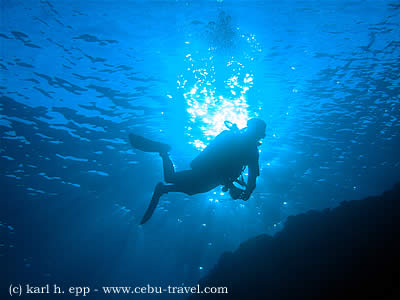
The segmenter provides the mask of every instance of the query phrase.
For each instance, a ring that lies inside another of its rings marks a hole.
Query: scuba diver
[[[163,165],[164,180],[168,185],[161,182],[156,185],[150,204],[140,224],[143,224],[150,219],[162,195],[171,192],[180,192],[189,195],[207,192],[222,184],[224,192],[228,191],[233,199],[240,199],[247,201],[251,195],[256,186],[256,179],[259,175],[259,152],[258,148],[261,144],[260,140],[265,137],[266,124],[262,119],[254,118],[247,121],[247,127],[239,130],[235,123],[224,121],[229,130],[225,130],[218,135],[190,164],[191,169],[178,172],[175,171],[174,166],[168,154],[171,148],[169,145],[151,140],[134,134],[129,134],[129,139],[131,144],[134,148],[147,152],[152,152],[159,153],[162,159]],[[245,184],[242,174],[247,165],[248,169],[248,179]],[[243,189],[235,186],[234,181],[245,188]]]
[[[219,14],[216,22],[212,21],[209,22],[206,29],[211,46],[224,49],[231,48],[234,44],[236,33],[232,23],[232,18],[222,10]]]

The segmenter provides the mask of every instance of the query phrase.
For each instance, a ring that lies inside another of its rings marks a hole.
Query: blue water
[[[262,233],[273,234],[282,227],[287,216],[313,209],[334,207],[343,201],[381,193],[400,179],[400,146],[400,4],[396,1],[179,1],[98,1],[1,1],[0,60],[0,161],[1,165],[0,260],[8,269],[6,278],[15,283],[33,281],[62,283],[68,281],[86,282],[99,287],[110,282],[137,284],[193,284],[210,270],[223,252],[236,249],[241,242]],[[228,119],[243,128],[250,117],[260,117],[267,122],[267,135],[261,148],[260,159],[261,172],[255,192],[248,202],[230,200],[219,188],[209,193],[193,196],[172,193],[164,196],[152,219],[143,226],[137,226],[151,197],[155,184],[162,179],[161,159],[156,155],[131,149],[127,142],[128,132],[134,132],[172,145],[171,155],[178,170],[188,169],[191,159],[223,129],[223,122]]]

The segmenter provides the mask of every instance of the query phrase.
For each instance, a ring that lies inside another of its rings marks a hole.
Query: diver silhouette
[[[257,147],[261,145],[260,140],[265,137],[266,124],[262,119],[254,118],[247,121],[247,127],[239,130],[235,124],[225,121],[225,125],[229,128],[219,134],[191,163],[190,168],[192,169],[176,172],[174,166],[168,154],[171,148],[169,145],[151,140],[134,134],[129,134],[129,139],[132,146],[137,149],[147,152],[156,152],[161,156],[163,164],[164,181],[169,184],[158,183],[155,188],[150,204],[140,224],[143,224],[150,219],[162,195],[171,192],[180,192],[189,195],[207,192],[222,184],[224,192],[228,191],[233,199],[240,199],[247,201],[251,195],[256,186],[256,179],[259,175],[259,151]],[[244,180],[242,174],[247,165],[248,169],[248,175],[247,184]],[[235,182],[246,188],[244,189],[239,188],[234,185]]]
[[[223,11],[221,11],[218,16],[216,22],[212,21],[209,22],[206,28],[206,32],[208,33],[209,43],[210,41],[211,46],[220,48],[224,49],[232,47],[234,43],[236,32],[232,23],[232,18],[227,14]]]

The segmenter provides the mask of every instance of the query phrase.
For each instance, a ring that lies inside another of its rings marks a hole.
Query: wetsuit
[[[239,131],[226,130],[219,134],[209,146],[205,149],[192,161],[191,166],[192,169],[179,172],[175,172],[173,164],[168,155],[162,155],[164,171],[164,180],[168,183],[174,184],[167,189],[168,192],[183,192],[189,195],[206,192],[211,190],[220,185],[226,186],[230,184],[240,176],[245,166],[248,166],[249,173],[247,187],[244,196],[246,201],[256,186],[256,177],[259,176],[259,158],[258,143],[253,141],[251,142]]]

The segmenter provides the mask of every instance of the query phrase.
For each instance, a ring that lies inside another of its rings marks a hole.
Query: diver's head
[[[257,140],[257,141],[264,138],[266,134],[265,132],[266,128],[266,123],[262,120],[257,118],[253,118],[247,121],[247,127],[246,131],[249,136]]]

